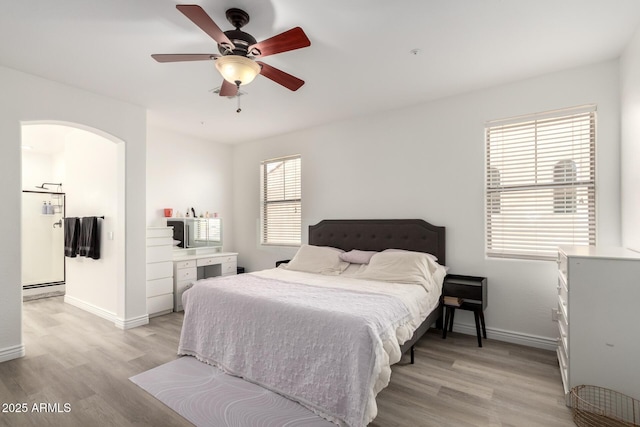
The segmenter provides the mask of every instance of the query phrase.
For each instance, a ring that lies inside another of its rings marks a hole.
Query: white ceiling
[[[158,64],[149,56],[154,53],[217,53],[215,42],[174,7],[182,2],[171,0],[25,0],[4,2],[0,8],[0,64],[148,108],[150,123],[194,136],[227,143],[256,139],[351,117],[398,108],[550,72],[616,58],[640,24],[640,1],[634,0],[350,0],[208,0],[190,2],[199,4],[223,30],[232,29],[224,14],[229,7],[240,7],[249,13],[252,21],[243,29],[259,41],[300,25],[312,42],[307,48],[267,57],[263,61],[307,81],[304,87],[293,93],[262,76],[243,88],[242,113],[236,114],[236,101],[210,93],[222,80],[211,61]],[[418,56],[410,52],[419,48]]]

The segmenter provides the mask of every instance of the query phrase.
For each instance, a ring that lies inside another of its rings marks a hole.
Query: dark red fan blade
[[[219,95],[222,96],[232,97],[236,95],[238,89],[236,85],[227,81],[223,79],[223,82],[220,90]]]
[[[159,62],[172,62],[191,61],[212,60],[221,55],[215,54],[152,54],[152,58]]]
[[[283,71],[273,67],[260,61],[255,61],[261,66],[261,70],[260,74],[269,79],[293,91],[295,91],[301,87],[305,82],[298,78]]]
[[[196,5],[176,5],[176,8],[212,38],[219,44],[226,45],[233,49],[235,46],[218,26],[200,6]]]
[[[250,46],[248,50],[251,55],[263,57],[310,46],[311,42],[300,27],[296,27],[292,29]],[[251,52],[256,49],[260,52]]]

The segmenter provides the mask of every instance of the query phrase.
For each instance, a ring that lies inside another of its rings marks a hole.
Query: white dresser
[[[150,317],[168,313],[173,310],[173,279],[172,256],[173,251],[172,238],[172,229],[165,227],[148,227],[146,241],[146,281],[147,303],[147,312]]]
[[[235,275],[237,271],[237,253],[226,253],[222,252],[214,253],[209,253],[205,250],[182,250],[174,249],[173,266],[173,273],[174,277],[173,292],[174,299],[172,307],[176,311],[183,311],[182,294],[193,281],[210,277]]]
[[[604,387],[640,399],[640,293],[640,253],[617,247],[602,247],[572,246],[560,248],[558,256],[558,319],[559,335],[557,352],[565,393],[569,393],[572,387],[583,384]]]

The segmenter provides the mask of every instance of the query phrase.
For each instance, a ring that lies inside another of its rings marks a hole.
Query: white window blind
[[[301,245],[301,157],[297,155],[269,160],[261,162],[261,244],[284,245]]]
[[[556,258],[558,245],[595,245],[595,168],[596,106],[590,105],[503,120],[488,122],[485,129],[486,139],[486,237],[487,255],[493,257],[544,259]]]

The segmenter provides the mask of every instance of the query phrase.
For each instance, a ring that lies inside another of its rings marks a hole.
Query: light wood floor
[[[151,319],[149,325],[126,331],[117,330],[111,323],[64,303],[60,297],[24,302],[24,338],[27,354],[24,358],[0,363],[0,404],[27,403],[28,413],[0,413],[0,426],[188,426],[192,425],[129,381],[129,377],[176,358],[182,315],[175,313]],[[478,348],[475,337],[453,333],[444,340],[435,332],[424,337],[416,348],[416,364],[411,366],[406,359],[394,366],[391,383],[378,397],[379,414],[370,427],[459,426],[573,426],[569,409],[564,405],[559,371],[554,353],[486,339],[484,348]],[[64,404],[70,404],[70,412],[37,413],[32,411],[33,404],[49,403],[49,409],[65,410]]]

